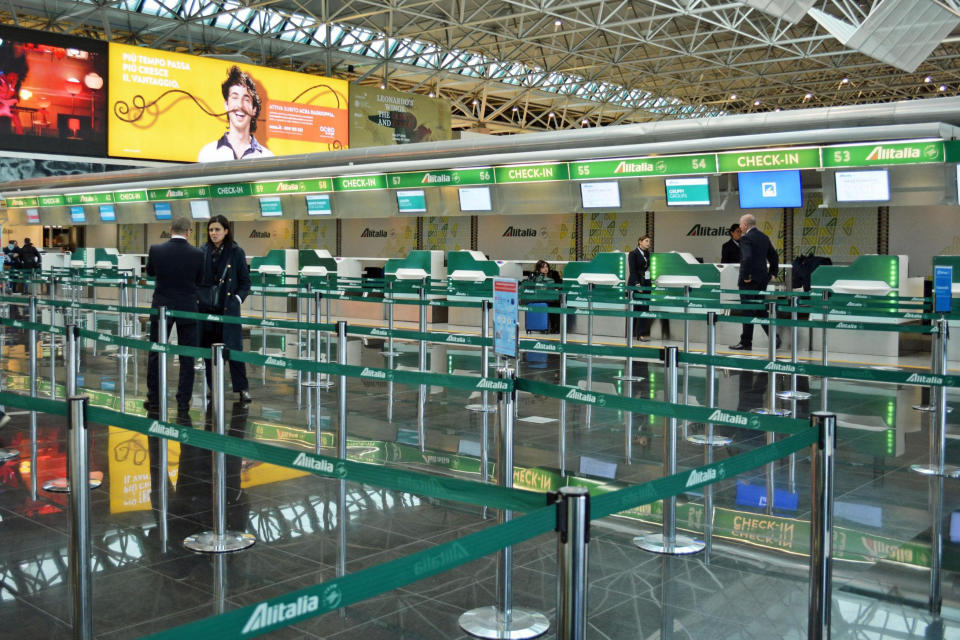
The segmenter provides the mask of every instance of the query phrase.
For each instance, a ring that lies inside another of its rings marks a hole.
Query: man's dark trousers
[[[744,316],[755,318],[764,318],[768,317],[766,306],[764,302],[764,296],[758,294],[740,293],[740,299],[742,304],[747,304],[754,305],[758,304],[762,305],[762,309],[742,311]],[[742,330],[739,342],[740,344],[748,347],[752,346],[752,342],[754,330],[754,326],[751,322],[747,322],[742,325]],[[746,283],[742,282],[737,285],[739,289],[745,291],[762,291],[766,289],[767,283]],[[767,325],[762,325],[765,332],[769,335],[769,330]]]
[[[179,355],[179,381],[176,397],[178,405],[188,405],[191,400],[195,378],[194,363],[194,357]],[[166,319],[168,343],[172,326],[176,325],[178,338],[177,343],[181,346],[197,347],[197,321],[192,319],[172,318],[168,316]],[[159,354],[151,350],[148,357],[147,385],[148,391],[147,400],[153,403],[159,403]],[[154,343],[158,341],[159,332],[158,327],[159,321],[158,316],[151,316],[150,329],[150,341]]]

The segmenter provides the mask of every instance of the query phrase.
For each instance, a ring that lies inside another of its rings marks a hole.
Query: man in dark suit
[[[150,246],[146,268],[147,274],[156,278],[152,304],[153,308],[165,307],[169,310],[197,312],[197,286],[203,281],[203,252],[189,243],[192,222],[188,218],[178,217],[172,221],[169,241]],[[188,411],[194,383],[194,358],[180,355],[179,360],[179,382],[176,396],[178,412]],[[147,399],[144,406],[149,410],[159,408],[159,358],[156,352],[151,351],[148,358]],[[176,324],[179,346],[197,346],[197,320],[168,317],[166,321],[166,331],[168,337],[172,326]],[[158,341],[158,316],[152,316],[150,326],[150,342]]]
[[[742,234],[740,240],[741,255],[738,288],[743,291],[764,291],[778,269],[778,255],[768,236],[756,228],[756,220],[752,214],[745,214],[740,219],[740,227]],[[752,349],[753,323],[744,323],[739,343],[730,347],[734,350],[748,350]],[[763,303],[763,297],[756,294],[741,293],[742,304],[752,304]],[[764,309],[743,312],[749,317],[763,318],[768,316],[765,307]],[[765,324],[763,329],[770,335]]]
[[[637,286],[647,288],[651,287],[650,271],[650,251],[652,244],[652,238],[648,233],[638,239],[637,246],[628,255],[628,263],[629,271],[627,285],[631,287]],[[651,320],[634,317],[633,322],[633,327],[634,338],[640,341],[649,341],[649,335]],[[648,304],[634,304],[633,311],[644,311],[648,309]],[[640,294],[633,292],[635,296]]]
[[[728,231],[730,239],[722,245],[721,256],[721,263],[726,264],[739,264],[741,260],[740,240],[742,234],[739,223],[734,223]]]

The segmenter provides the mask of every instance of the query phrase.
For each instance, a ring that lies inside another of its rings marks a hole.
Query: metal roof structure
[[[440,97],[452,102],[454,128],[493,133],[525,132],[664,120],[957,95],[960,90],[960,0],[449,0],[7,0],[0,11],[8,24],[201,55],[210,55]]]

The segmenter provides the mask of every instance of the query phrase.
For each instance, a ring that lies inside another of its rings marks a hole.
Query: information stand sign
[[[496,354],[506,357],[517,358],[517,338],[518,316],[518,281],[514,279],[502,278],[493,278],[494,346],[494,350]]]

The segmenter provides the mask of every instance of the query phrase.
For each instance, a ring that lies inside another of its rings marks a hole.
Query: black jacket
[[[223,248],[225,254],[216,266],[213,259],[214,245],[209,242],[202,247],[204,269],[203,284],[216,284],[226,268],[225,283],[225,313],[232,315],[240,315],[239,305],[249,295],[251,284],[249,269],[243,249],[235,243],[231,242]],[[238,295],[240,300],[235,299]]]
[[[731,238],[722,245],[721,256],[720,262],[724,264],[739,264],[741,260],[741,250],[739,244]]]
[[[769,238],[755,226],[741,236],[740,245],[741,252],[740,269],[738,284],[751,283],[755,289],[764,289],[770,281],[771,274],[775,274],[779,266],[778,255]]]
[[[19,267],[27,269],[37,269],[41,267],[41,256],[36,247],[32,244],[26,244],[19,249]]]
[[[152,304],[156,308],[163,306],[180,311],[197,311],[197,286],[202,283],[203,271],[203,252],[181,238],[172,238],[168,242],[152,245],[149,249],[145,273],[156,278]]]
[[[628,253],[628,262],[629,272],[627,286],[648,286],[652,283],[644,276],[649,267],[649,253],[642,252],[638,247],[636,247]]]

